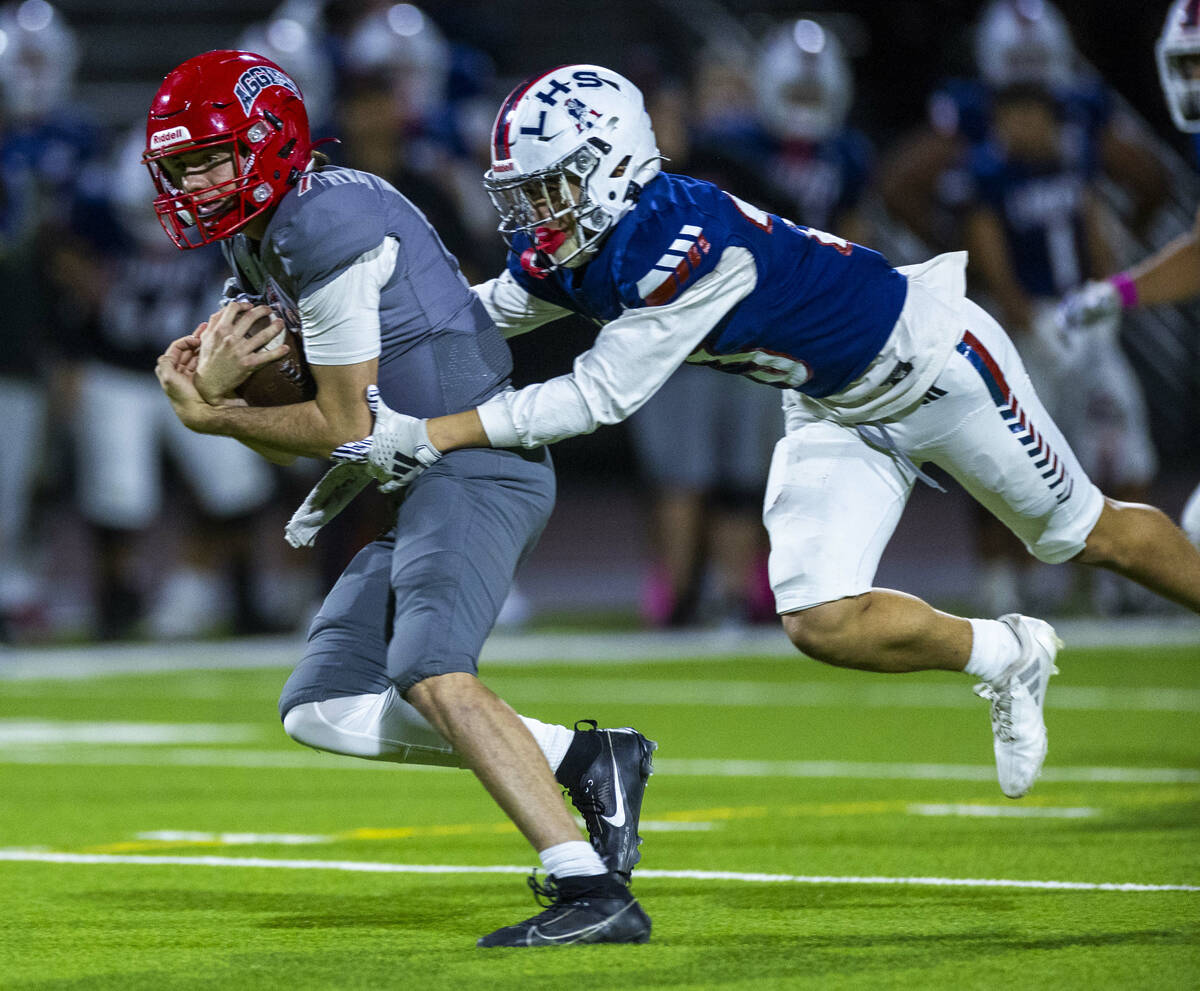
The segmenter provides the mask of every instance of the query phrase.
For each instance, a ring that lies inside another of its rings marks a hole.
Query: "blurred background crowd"
[[[158,352],[212,312],[225,273],[217,247],[178,252],[158,228],[141,154],[146,109],[161,77],[182,60],[210,48],[244,47],[271,57],[295,78],[332,160],[384,176],[424,212],[473,283],[500,273],[505,251],[481,181],[492,119],[506,91],[526,76],[569,61],[608,64],[642,87],[669,170],[697,175],[787,218],[881,249],[895,266],[966,247],[973,292],[1014,336],[1045,399],[1096,481],[1113,496],[1154,501],[1176,517],[1200,470],[1197,313],[1164,307],[1128,316],[1118,335],[1065,352],[1052,328],[1054,303],[1085,280],[1119,270],[1188,228],[1198,199],[1194,151],[1171,127],[1156,82],[1153,48],[1167,5],[1033,0],[647,1],[606,5],[553,0],[406,4],[365,0],[178,0],[168,9],[156,0],[18,0],[0,9],[0,643],[185,637],[298,630],[346,559],[380,527],[380,507],[368,497],[305,553],[285,547],[281,527],[322,466],[276,469],[229,439],[192,436],[175,421],[151,371]],[[511,624],[610,614],[626,624],[736,628],[773,619],[759,506],[771,447],[783,427],[775,391],[685,367],[629,423],[559,445],[560,507],[501,619]],[[1119,579],[1040,567],[945,479],[950,495],[918,492],[880,579],[966,611],[1123,614],[1159,609]],[[595,329],[565,322],[513,342],[519,384],[566,371]]]

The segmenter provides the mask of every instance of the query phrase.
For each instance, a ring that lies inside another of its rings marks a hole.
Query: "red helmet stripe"
[[[502,105],[495,121],[493,139],[494,161],[501,161],[510,157],[511,144],[510,133],[510,117],[520,99],[537,83],[549,75],[566,66],[560,65],[552,69],[530,78],[516,87],[508,96]]]

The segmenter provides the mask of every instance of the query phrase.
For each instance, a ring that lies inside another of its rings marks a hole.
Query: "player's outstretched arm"
[[[492,446],[476,409],[438,417],[430,420],[427,425],[430,442],[442,453],[468,447],[487,447]]]
[[[1122,310],[1172,303],[1180,303],[1200,297],[1200,210],[1192,230],[1176,239],[1161,250],[1125,272],[1115,274],[1104,280],[1092,281],[1065,298],[1059,310],[1059,320],[1065,331],[1090,330],[1118,318]]]
[[[1156,253],[1132,268],[1126,274],[1134,288],[1132,304],[1140,307],[1183,302],[1200,296],[1200,211],[1198,211],[1191,231],[1181,236]]]

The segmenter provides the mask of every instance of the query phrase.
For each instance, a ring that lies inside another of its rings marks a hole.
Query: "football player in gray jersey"
[[[320,457],[372,433],[368,385],[392,407],[423,418],[469,409],[510,387],[511,358],[505,342],[432,229],[404,196],[375,175],[329,166],[313,148],[301,93],[280,67],[253,53],[215,50],[186,61],[167,76],[150,106],[145,160],[158,191],[155,208],[164,229],[181,249],[219,240],[235,272],[230,301],[191,334],[177,339],[157,362],[157,376],[178,417],[193,431],[233,436],[275,462]],[[627,886],[639,856],[637,826],[654,744],[633,729],[601,730],[577,723],[575,731],[520,716],[476,679],[478,657],[520,562],[540,536],[554,502],[554,475],[547,451],[541,450],[466,450],[443,459],[398,497],[393,528],[359,552],[329,594],[309,630],[305,654],[283,689],[279,708],[287,734],[310,747],[369,759],[469,767],[538,852],[548,879],[532,886],[551,900],[547,911],[481,938],[482,946],[551,945],[580,942],[645,942],[651,922]],[[267,348],[286,326],[301,342],[316,385],[316,399],[282,406],[249,407],[235,392],[250,373],[287,353],[288,344]],[[343,505],[368,482],[357,464],[336,466],[313,494],[324,505]],[[563,787],[584,819],[592,843],[584,842],[558,791]],[[307,543],[316,531],[310,528],[291,540]]]

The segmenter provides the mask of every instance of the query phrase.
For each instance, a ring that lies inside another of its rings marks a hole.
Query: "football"
[[[298,335],[289,329],[285,329],[262,348],[268,351],[273,350],[286,343],[289,350],[285,357],[256,369],[236,390],[237,395],[251,406],[278,406],[295,404],[315,399],[316,385],[304,356],[303,347]]]

